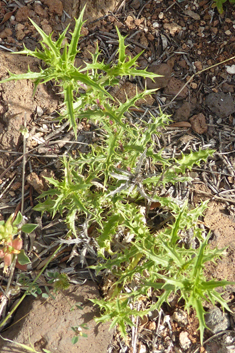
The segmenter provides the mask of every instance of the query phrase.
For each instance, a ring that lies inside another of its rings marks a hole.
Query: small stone
[[[200,20],[200,15],[190,10],[185,10],[184,13],[188,16],[194,19],[195,20]]]
[[[149,330],[155,331],[156,329],[156,322],[154,321],[150,321],[147,327]]]
[[[214,27],[212,27],[211,30],[215,35],[218,33],[218,28]]]
[[[2,38],[3,39],[8,37],[12,35],[12,30],[10,28],[6,28],[1,32],[0,33],[0,38]]]
[[[34,9],[36,14],[43,17],[43,18],[47,17],[47,11],[44,10],[40,4],[35,4],[35,8]]]
[[[161,21],[164,17],[164,13],[162,12],[160,12],[158,16],[158,17]]]
[[[171,76],[172,69],[168,64],[164,63],[160,64],[152,64],[148,69],[149,72],[152,72],[158,75],[160,75],[163,77],[155,77],[153,82],[150,78],[146,78],[147,88],[150,89],[160,88],[159,89],[166,87],[170,79],[170,74]]]
[[[15,191],[21,188],[22,184],[21,182],[16,182],[12,184],[11,189],[11,190]]]
[[[174,118],[175,121],[188,121],[190,115],[191,109],[191,104],[188,102],[184,102],[181,107],[178,108],[175,113]]]
[[[42,28],[44,32],[48,35],[52,33],[52,27],[51,27],[46,19],[44,19],[41,23]]]
[[[141,4],[141,0],[133,0],[131,4],[132,7],[137,10],[137,8],[138,10]]]
[[[176,36],[174,35],[178,33],[182,30],[182,27],[179,25],[173,22],[169,23],[164,23],[163,28],[169,31],[172,36]]]
[[[180,309],[176,309],[173,314],[172,317],[173,320],[177,322],[180,326],[186,326],[188,324],[187,313]]]
[[[204,114],[200,113],[196,115],[195,115],[190,118],[190,121],[192,128],[195,132],[199,134],[203,134],[203,133],[207,132],[207,127],[206,120]]]
[[[60,16],[62,16],[63,12],[63,5],[61,1],[59,0],[45,0],[44,3],[49,7],[49,11],[52,13],[54,13]]]
[[[203,69],[202,62],[198,61],[195,61],[194,64],[197,70],[201,71]]]
[[[153,22],[152,26],[153,24],[153,28],[159,28],[160,24],[156,21],[154,22]]]
[[[190,86],[192,89],[197,89],[198,85],[196,84],[198,83],[192,82],[191,81]]]
[[[227,313],[223,313],[218,307],[214,307],[214,308],[208,311],[205,315],[205,320],[206,324],[211,331],[215,334],[221,331],[227,330],[230,326],[230,321],[229,316]]]
[[[43,114],[43,109],[39,106],[37,106],[36,111],[38,116],[41,117]]]
[[[226,71],[230,74],[235,74],[235,65],[230,65],[232,66],[224,66],[226,67]]]
[[[141,92],[138,89],[137,85],[133,83],[127,81],[117,90],[115,94],[115,98],[122,103],[125,103],[127,98],[131,99],[135,96],[137,92]],[[150,95],[146,95],[145,97],[138,100],[135,104],[138,106],[139,106],[142,104],[146,104],[150,106],[153,105],[154,101],[154,98]]]
[[[233,113],[235,112],[235,107],[233,99],[231,95],[223,93],[224,92],[219,92],[215,93],[211,93],[206,97],[205,102],[209,109],[214,113],[220,118],[225,118],[229,116]]]
[[[179,335],[179,339],[180,345],[183,350],[189,349],[191,345],[191,341],[188,336],[189,335],[188,332],[182,331]]]
[[[19,22],[27,21],[30,14],[30,11],[28,7],[26,6],[21,7],[17,12],[16,15],[16,21]]]
[[[189,68],[188,67],[187,62],[183,59],[179,61],[178,62],[179,66],[180,66],[185,69]]]
[[[88,28],[83,26],[81,29],[80,35],[81,34],[83,36],[88,36],[89,32]]]
[[[230,93],[234,92],[234,86],[229,84],[225,82],[225,83],[222,84],[222,89],[224,93],[227,93],[232,92]]]
[[[230,30],[226,30],[228,31],[225,31],[225,34],[229,36],[232,34]]]
[[[178,79],[174,77],[171,77],[168,83],[167,87],[165,87],[164,92],[164,94],[172,95],[174,96],[179,93],[180,94],[176,97],[179,99],[185,99],[188,95],[188,88],[186,87],[183,88],[184,84]],[[180,92],[181,88],[183,90]]]
[[[125,23],[129,29],[134,29],[136,26],[134,22],[134,21],[133,17],[129,15],[130,16],[127,16]]]
[[[138,353],[146,353],[147,351],[146,346],[142,344],[139,345]]]

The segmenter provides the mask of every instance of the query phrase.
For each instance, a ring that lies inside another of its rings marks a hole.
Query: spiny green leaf
[[[201,344],[202,346],[203,342],[204,331],[207,326],[206,327],[204,315],[205,311],[204,310],[200,299],[195,298],[194,301],[194,305],[193,305],[196,311],[197,317],[199,321],[200,339]]]
[[[72,38],[69,46],[68,55],[70,62],[74,63],[75,58],[78,51],[77,48],[79,39],[80,39],[81,34],[81,29],[83,25],[86,21],[83,21],[83,17],[85,10],[86,6],[85,5],[80,13],[80,14],[78,19],[75,19],[75,26],[74,30],[72,34]]]
[[[74,85],[70,84],[66,86],[64,90],[64,97],[67,109],[70,125],[73,129],[75,136],[76,139],[77,137],[77,126],[75,117],[74,113],[73,104],[73,86]]]
[[[54,60],[58,59],[60,56],[60,48],[57,48],[54,41],[52,39],[52,34],[48,35],[46,35],[46,34],[34,21],[30,19],[31,22],[38,32],[42,37],[42,41],[48,46],[50,50],[54,55]]]
[[[126,57],[125,51],[127,47],[126,45],[125,47],[124,41],[126,37],[123,37],[120,32],[117,26],[116,29],[116,30],[118,34],[119,42],[119,47],[118,49],[119,57],[118,59],[119,63],[123,63],[125,61]]]
[[[202,160],[204,160],[204,161],[216,151],[214,150],[203,150],[199,149],[201,150],[195,152],[191,152],[187,155],[183,155],[182,153],[182,157],[180,160],[176,160],[177,166],[172,168],[175,173],[185,173],[186,169],[191,170],[192,168],[195,164],[199,166]]]

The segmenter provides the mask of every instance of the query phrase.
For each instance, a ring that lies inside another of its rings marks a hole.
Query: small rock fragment
[[[226,71],[230,74],[235,74],[235,65],[230,65],[232,66],[226,66]]]
[[[49,182],[43,177],[53,177],[54,175],[52,171],[48,171],[47,168],[40,173],[40,176],[39,176],[34,172],[30,173],[27,177],[26,179],[29,185],[30,185],[40,194],[44,191],[48,190]]]
[[[133,17],[129,15],[128,17],[127,15],[127,18],[125,22],[125,23],[129,29],[134,29],[136,26],[134,22],[134,21]]]
[[[235,112],[235,107],[233,99],[229,94],[226,94],[222,92],[217,92],[219,93],[211,93],[206,97],[205,102],[210,110],[214,113],[220,118],[225,118]]]
[[[185,10],[184,13],[188,16],[194,19],[195,20],[200,20],[200,15],[190,10]]]
[[[203,69],[202,62],[200,61],[195,61],[194,64],[197,70],[200,71]]]
[[[52,13],[54,13],[60,16],[62,16],[63,10],[63,5],[61,1],[59,0],[45,0],[44,3],[49,7],[49,11]]]
[[[7,38],[11,36],[12,34],[12,30],[10,28],[6,28],[1,32],[0,33],[0,38],[3,38],[1,39],[6,38]]]
[[[200,113],[196,115],[195,115],[190,118],[190,121],[192,128],[195,132],[199,134],[203,134],[203,133],[207,132],[207,127],[206,120],[204,114]]]
[[[146,353],[147,351],[146,346],[142,344],[140,344],[138,351],[138,353]]]
[[[232,92],[230,93],[234,92],[234,86],[229,84],[225,82],[225,83],[222,84],[222,89],[224,93],[227,93]]]
[[[137,10],[137,8],[138,10],[141,4],[141,0],[134,0],[131,2],[131,6],[135,9]]]
[[[214,308],[208,311],[205,315],[205,320],[206,324],[211,331],[215,334],[221,331],[227,330],[230,326],[230,321],[229,316],[227,313],[223,313],[218,307],[214,307]]]
[[[180,326],[184,326],[188,324],[187,313],[180,309],[176,309],[173,314],[172,317],[173,320],[177,322]]]
[[[170,74],[171,76],[172,69],[168,64],[164,63],[160,64],[152,64],[148,69],[149,72],[152,72],[158,75],[160,75],[163,77],[158,77],[154,78],[154,81],[153,81],[149,78],[146,79],[147,87],[149,89],[154,89],[158,88],[160,89],[166,87],[170,79]]]
[[[175,96],[182,88],[182,90],[177,97],[179,99],[185,99],[188,95],[188,88],[186,87],[183,88],[184,84],[178,79],[174,77],[171,77],[168,83],[167,87],[165,87],[164,92],[164,94],[172,95]]]
[[[189,335],[188,332],[182,331],[179,336],[179,340],[181,348],[184,350],[189,349],[191,345],[191,341],[188,336]]]
[[[173,22],[171,23],[164,23],[163,28],[169,31],[172,36],[176,36],[174,35],[181,31],[182,27],[179,25]]]
[[[44,32],[48,35],[52,33],[52,27],[51,27],[46,19],[43,19],[41,22],[41,26]]]
[[[35,8],[34,9],[36,14],[43,17],[43,18],[47,17],[47,11],[44,10],[40,4],[35,4]]]
[[[174,120],[177,121],[188,121],[190,115],[191,109],[191,104],[188,102],[184,102],[181,107],[177,109],[174,116]]]
[[[190,85],[191,88],[195,90],[195,88],[196,90],[198,86],[197,83],[193,82],[191,82]]]
[[[16,14],[16,21],[19,22],[27,21],[30,14],[30,11],[28,7],[26,6],[24,6],[20,8],[19,9]]]
[[[16,37],[18,41],[19,39],[19,41],[23,39],[24,38],[26,34],[24,32],[25,26],[23,25],[24,24],[18,23],[16,27]]]

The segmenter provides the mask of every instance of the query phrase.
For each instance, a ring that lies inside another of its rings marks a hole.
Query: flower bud
[[[17,238],[12,241],[12,247],[17,250],[21,250],[23,245],[23,241],[21,237],[19,235]]]

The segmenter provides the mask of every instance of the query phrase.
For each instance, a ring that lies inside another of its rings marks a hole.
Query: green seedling
[[[75,344],[78,342],[80,336],[81,337],[88,337],[88,335],[87,334],[83,332],[83,330],[87,330],[89,329],[86,324],[82,324],[78,326],[75,326],[70,328],[74,331],[75,335],[72,339],[72,343]]]

